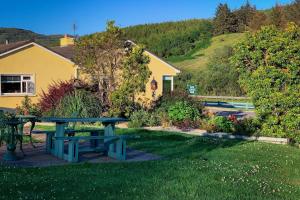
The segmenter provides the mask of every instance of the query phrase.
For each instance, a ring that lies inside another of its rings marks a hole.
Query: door
[[[163,95],[167,95],[172,93],[171,92],[173,91],[173,77],[171,76],[163,76]]]

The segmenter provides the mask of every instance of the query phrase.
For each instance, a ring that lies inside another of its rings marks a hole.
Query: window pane
[[[22,82],[22,93],[26,93],[26,87],[27,89],[26,84],[27,86],[26,82]]]
[[[31,77],[29,76],[23,76],[23,80],[31,80]]]
[[[19,83],[3,83],[2,81],[1,85],[1,89],[2,91],[0,92],[5,93],[21,93],[21,84]]]
[[[171,92],[171,81],[169,80],[163,80],[163,94],[165,95],[166,94],[170,94]]]
[[[33,94],[34,94],[35,87],[34,82],[27,82],[27,89],[28,87],[27,92]]]
[[[2,75],[1,78],[1,82],[8,82],[17,81],[21,81],[21,76],[6,76]]]

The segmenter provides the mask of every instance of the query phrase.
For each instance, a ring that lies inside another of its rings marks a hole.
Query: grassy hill
[[[41,44],[47,46],[58,46],[59,44],[59,38],[60,38],[64,35],[48,35],[38,34],[33,32],[29,30],[13,28],[0,28],[0,44],[4,44],[7,39],[10,42],[14,42],[26,40],[30,40],[34,39],[35,40]]]
[[[227,46],[232,46],[239,42],[241,40],[242,40],[245,34],[243,33],[232,33],[234,34],[229,34],[217,36],[211,39],[211,43],[207,48],[196,51],[192,54],[189,56],[183,56],[173,57],[167,60],[170,62],[180,69],[183,70],[189,71],[193,71],[205,68],[209,59],[217,49]]]

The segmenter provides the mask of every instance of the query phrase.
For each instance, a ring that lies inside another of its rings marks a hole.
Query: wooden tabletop
[[[40,119],[42,120],[40,121],[47,122],[63,123],[74,122],[97,122],[108,123],[125,122],[129,121],[128,119],[124,118],[110,118],[106,117],[100,118],[65,118],[49,117],[45,117]]]
[[[31,115],[17,115],[16,118],[27,119],[32,119],[37,118],[37,116]]]

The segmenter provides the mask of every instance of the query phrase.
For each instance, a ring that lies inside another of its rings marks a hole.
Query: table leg
[[[55,140],[55,144],[54,155],[62,159],[64,158],[64,141],[62,140]],[[56,129],[55,136],[58,137],[64,137],[65,128],[67,125],[67,123],[56,123]]]
[[[104,129],[104,136],[114,136],[115,134],[115,123],[107,123],[109,124],[104,124],[105,128]],[[104,146],[106,153],[107,154],[110,148],[111,150],[114,146],[114,144],[108,144],[108,141],[110,141],[110,139],[104,139]]]
[[[99,141],[98,139],[93,139],[91,140],[90,141],[90,147],[93,148],[97,148],[98,147],[100,142]],[[97,131],[91,131],[90,134],[90,136],[99,136],[99,132]]]

